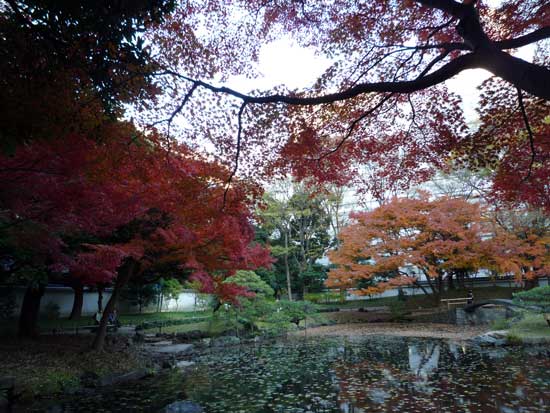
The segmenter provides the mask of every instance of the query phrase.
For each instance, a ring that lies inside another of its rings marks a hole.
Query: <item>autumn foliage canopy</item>
[[[256,186],[236,181],[224,202],[226,170],[214,162],[208,162],[181,146],[166,150],[152,137],[122,136],[100,143],[78,136],[69,136],[63,141],[41,142],[20,146],[14,155],[0,157],[0,179],[3,183],[0,197],[3,206],[2,221],[9,229],[14,249],[20,252],[25,249],[33,265],[43,265],[61,281],[67,277],[77,277],[86,285],[108,284],[116,277],[118,268],[126,258],[140,262],[140,273],[162,265],[173,265],[173,275],[197,279],[204,291],[226,294],[233,286],[220,282],[237,269],[249,269],[269,262],[267,252],[252,245],[251,204],[260,191]]]

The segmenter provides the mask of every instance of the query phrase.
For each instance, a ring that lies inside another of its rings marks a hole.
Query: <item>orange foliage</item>
[[[522,238],[500,229],[483,215],[483,209],[478,205],[459,198],[444,197],[431,201],[427,194],[422,194],[418,199],[396,198],[372,211],[352,214],[353,223],[341,232],[342,247],[329,255],[331,260],[338,267],[330,271],[327,286],[334,288],[345,288],[358,287],[358,294],[374,294],[403,285],[416,284],[421,274],[425,277],[434,292],[440,291],[444,277],[450,278],[459,273],[468,274],[483,268],[492,270],[498,273],[512,273],[519,279],[523,277],[531,278],[544,274],[548,269],[548,237],[532,235]]]

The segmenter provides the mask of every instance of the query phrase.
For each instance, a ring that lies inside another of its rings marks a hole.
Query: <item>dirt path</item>
[[[462,339],[469,339],[488,331],[488,327],[478,326],[458,326],[446,324],[422,323],[407,324],[391,323],[358,323],[354,324],[340,324],[328,326],[315,327],[306,329],[308,336],[341,336],[354,337],[376,335],[383,335],[407,337],[419,337],[440,338],[461,340]],[[295,334],[303,336],[306,332],[303,330]]]

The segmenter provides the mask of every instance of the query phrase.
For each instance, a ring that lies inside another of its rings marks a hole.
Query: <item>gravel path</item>
[[[359,323],[355,324],[341,324],[317,327],[307,329],[308,336],[346,336],[350,337],[376,335],[382,335],[408,337],[427,337],[431,338],[462,339],[466,340],[488,331],[488,327],[478,326],[458,326],[446,324],[422,323],[407,324],[393,323]],[[303,330],[295,334],[303,336],[306,332]]]

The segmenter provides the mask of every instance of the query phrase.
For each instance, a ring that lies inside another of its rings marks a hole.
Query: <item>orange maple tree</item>
[[[352,213],[351,218],[355,221],[341,232],[342,246],[329,255],[331,260],[338,267],[331,270],[327,282],[328,287],[346,288],[357,287],[360,294],[372,294],[400,286],[413,284],[422,287],[418,282],[422,277],[427,280],[432,293],[442,292],[444,277],[451,277],[477,270],[483,266],[485,256],[477,249],[482,240],[483,219],[479,205],[470,203],[460,198],[441,198],[431,201],[427,194],[422,194],[418,199],[395,198],[390,202],[370,212]]]
[[[372,211],[352,213],[353,222],[341,231],[341,247],[328,255],[336,267],[330,271],[327,286],[334,288],[358,288],[358,294],[374,294],[405,285],[415,285],[428,292],[418,281],[425,279],[432,293],[438,294],[443,290],[445,279],[451,287],[454,278],[461,283],[465,277],[482,269],[490,270],[497,275],[514,275],[517,281],[529,281],[548,274],[550,270],[550,238],[546,230],[522,227],[507,228],[494,219],[495,215],[478,204],[459,198],[442,197],[431,201],[427,193],[423,193],[417,198],[396,198]]]

